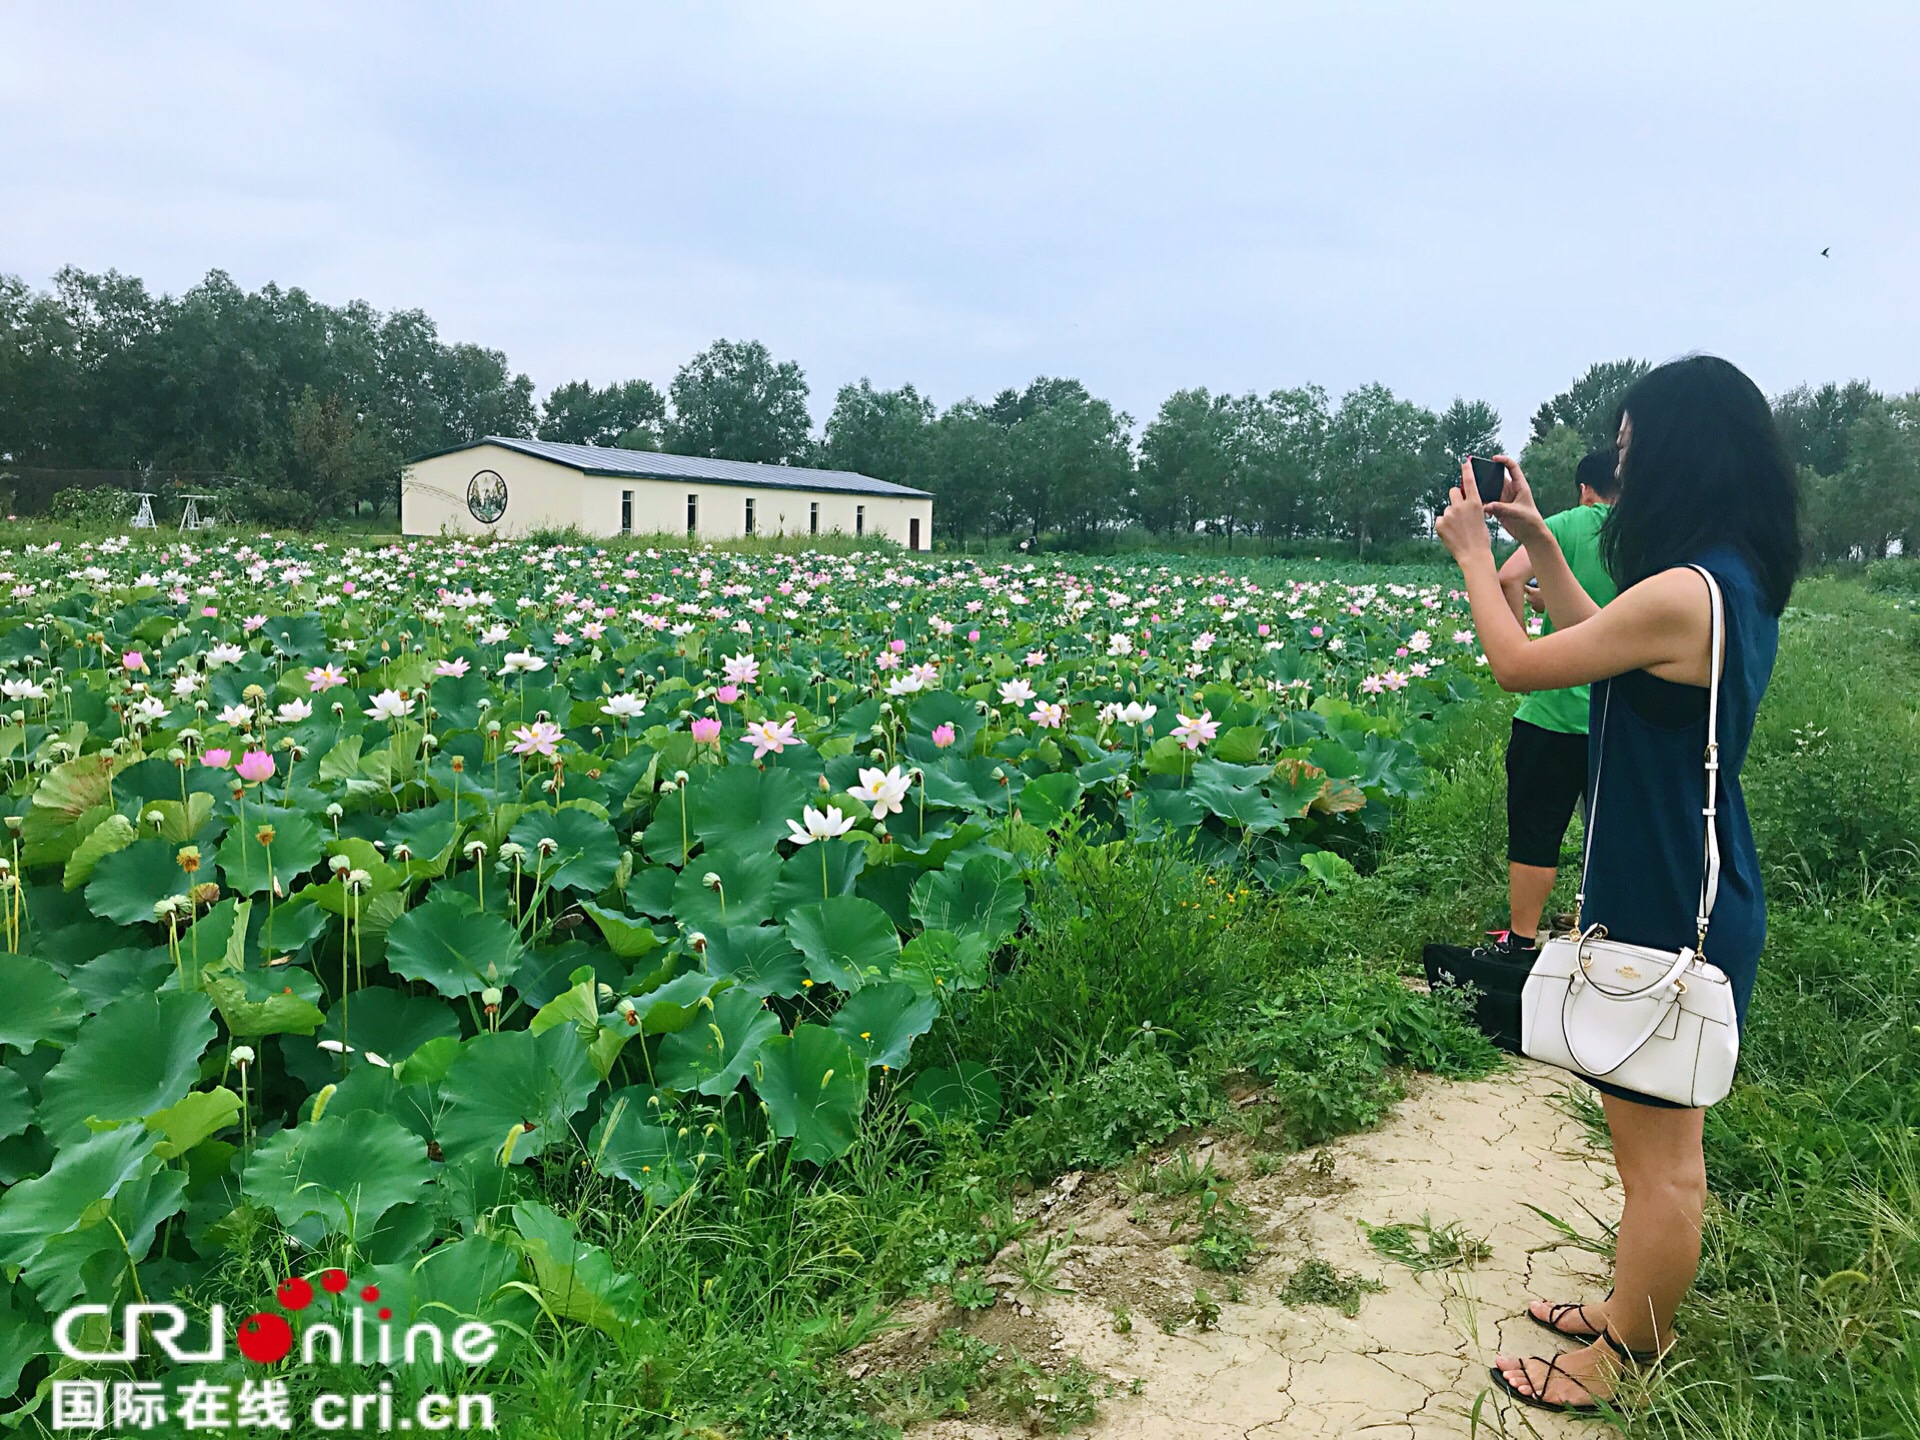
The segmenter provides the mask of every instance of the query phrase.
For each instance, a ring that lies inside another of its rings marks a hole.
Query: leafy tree
[[[1263,398],[1249,394],[1234,402],[1235,423],[1228,443],[1241,477],[1236,486],[1244,497],[1244,511],[1268,537],[1293,538],[1324,532],[1322,473],[1331,419],[1326,392],[1318,386],[1273,391]]]
[[[1141,524],[1157,534],[1192,533],[1209,505],[1217,503],[1228,472],[1227,431],[1232,421],[1223,404],[1204,388],[1178,391],[1163,402],[1155,419],[1147,425],[1141,437],[1139,470],[1132,511]]]
[[[1806,504],[1805,529],[1810,548],[1821,559],[1873,559],[1889,554],[1897,543],[1902,554],[1914,554],[1920,543],[1920,391],[1903,397],[1873,401],[1850,426],[1848,460],[1837,475],[1826,475],[1805,466],[1801,473]]]
[[[721,339],[683,365],[670,385],[674,414],[667,428],[666,449],[675,453],[755,462],[792,464],[805,459],[809,444],[808,387],[800,367],[792,361],[775,362],[765,344]]]
[[[864,376],[858,384],[842,386],[826,425],[820,459],[829,468],[847,470],[900,484],[926,489],[935,420],[934,404],[909,384],[897,390],[876,390]]]
[[[1868,382],[1854,379],[1842,387],[1828,382],[1816,390],[1802,384],[1773,399],[1773,411],[1784,443],[1794,464],[1827,476],[1838,475],[1847,465],[1850,432],[1856,421],[1881,399]]]
[[[399,461],[376,426],[371,425],[338,395],[321,396],[309,385],[291,408],[283,474],[290,488],[305,497],[320,516],[343,515],[359,502],[370,483],[393,473]]]
[[[1419,528],[1418,518],[1436,502],[1432,490],[1440,452],[1438,418],[1430,411],[1398,398],[1385,386],[1371,383],[1344,396],[1329,428],[1324,478],[1326,511],[1334,533],[1355,543],[1357,555],[1364,556],[1369,545],[1412,536]]]
[[[1007,428],[1009,489],[1005,498],[1008,518],[1034,538],[1057,526],[1083,541],[1119,520],[1134,473],[1128,419],[1103,400],[1093,399],[1078,381],[1041,378],[1019,396],[1010,391],[997,398],[988,413]]]
[[[1532,439],[1544,439],[1555,424],[1563,424],[1580,434],[1590,451],[1614,442],[1615,410],[1629,388],[1652,368],[1644,360],[1628,359],[1591,365],[1571,386],[1540,406],[1532,419]]]
[[[545,402],[537,436],[548,441],[642,449],[659,449],[666,418],[666,401],[657,388],[642,378],[597,388],[587,381],[571,381],[556,387]]]
[[[932,427],[925,487],[936,495],[935,523],[943,532],[963,541],[973,534],[994,534],[996,522],[1009,508],[1011,442],[1008,429],[994,419],[980,403],[970,398],[949,408]]]
[[[1577,469],[1582,458],[1593,449],[1581,434],[1566,424],[1556,423],[1545,436],[1531,439],[1519,459],[1541,513],[1549,515],[1571,508],[1578,502]]]

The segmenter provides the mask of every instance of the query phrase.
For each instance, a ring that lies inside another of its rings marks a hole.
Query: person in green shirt
[[[1555,881],[1561,845],[1574,809],[1585,794],[1588,774],[1589,689],[1584,686],[1529,693],[1516,711],[1507,752],[1510,928],[1495,940],[1502,949],[1524,952],[1536,945],[1542,913]],[[1607,448],[1585,456],[1576,470],[1580,504],[1547,518],[1546,525],[1558,542],[1576,579],[1596,603],[1603,606],[1616,597],[1616,588],[1603,563],[1599,542],[1600,530],[1619,487],[1615,449]],[[1542,615],[1543,634],[1553,630],[1536,588],[1529,588],[1534,569],[1523,547],[1504,563],[1498,575],[1509,604],[1524,624],[1528,604]]]

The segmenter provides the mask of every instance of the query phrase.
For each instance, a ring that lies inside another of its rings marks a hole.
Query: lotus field
[[[992,1112],[993,1076],[916,1053],[915,1042],[993,978],[1063,830],[1094,845],[1173,835],[1265,887],[1339,882],[1397,798],[1421,786],[1421,727],[1474,687],[1479,660],[1458,598],[1442,587],[1288,579],[1274,566],[994,563],[877,553],[774,555],[420,542],[359,550],[265,540],[202,546],[124,543],[0,553],[6,840],[0,844],[0,1337],[0,1394],[9,1392],[65,1307],[212,1293],[233,1256],[260,1248],[374,1274],[400,1318],[432,1300],[471,1313],[517,1278],[557,1316],[605,1327],[636,1303],[621,1275],[541,1198],[584,1167],[631,1187],[633,1207],[701,1203],[702,1174],[723,1163],[829,1164],[846,1151],[868,1106],[905,1103],[935,1116]]]

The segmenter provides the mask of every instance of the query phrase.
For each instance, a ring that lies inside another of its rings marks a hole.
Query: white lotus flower
[[[829,806],[823,811],[810,806],[803,809],[804,829],[801,823],[789,819],[790,838],[798,845],[805,845],[817,840],[836,838],[843,835],[853,828],[853,821],[836,806]]]
[[[864,768],[859,771],[860,783],[848,792],[868,805],[877,821],[902,810],[903,802],[911,787],[911,781],[896,765],[885,771],[875,768]]]

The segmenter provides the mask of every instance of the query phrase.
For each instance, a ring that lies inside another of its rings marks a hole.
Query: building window
[[[864,505],[856,505],[856,537],[864,536],[864,519],[865,509]]]
[[[819,531],[819,502],[811,502],[809,509],[809,534],[818,535]]]
[[[755,534],[756,524],[755,500],[750,497],[745,500],[745,534],[750,535]]]
[[[690,492],[687,497],[686,512],[687,533],[692,536],[698,532],[698,495]]]
[[[634,492],[630,490],[623,490],[621,496],[621,518],[620,529],[621,533],[630,535],[633,531],[633,504]]]

